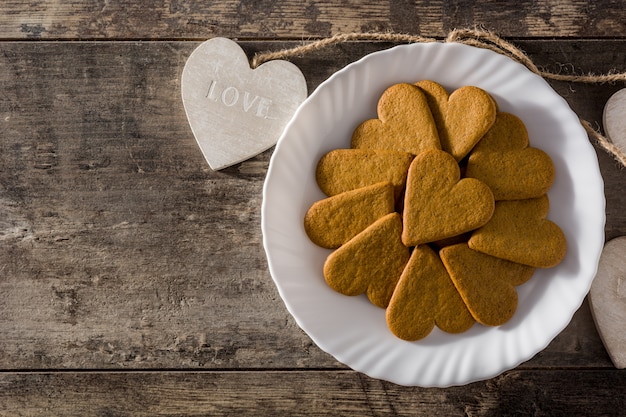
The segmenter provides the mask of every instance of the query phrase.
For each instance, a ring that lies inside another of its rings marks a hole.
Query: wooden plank
[[[83,0],[27,2],[23,0],[5,0],[0,6],[0,39],[167,39],[171,40],[200,39],[221,36],[243,39],[307,39],[313,37],[325,37],[342,32],[395,32],[420,34],[428,36],[445,36],[451,29],[482,27],[505,36],[546,37],[603,37],[608,38],[626,35],[626,12],[620,2],[568,1],[555,2],[546,0],[530,1],[471,2],[460,7],[457,2],[419,0],[414,2],[405,0],[365,1],[303,2],[292,0],[261,2],[234,0],[215,2],[188,2],[179,0],[143,2],[116,0],[94,2]]]
[[[66,417],[113,416],[216,416],[247,415],[298,416],[392,416],[401,415],[424,416],[496,416],[519,415],[582,416],[592,415],[623,416],[626,373],[613,370],[549,371],[512,371],[490,380],[445,389],[398,386],[349,371],[291,371],[279,372],[257,371],[158,373],[10,373],[0,374],[0,416],[58,416]]]
[[[296,327],[280,301],[267,269],[260,233],[261,190],[270,152],[223,172],[211,172],[200,153],[186,121],[178,88],[183,63],[196,44],[145,43],[19,44],[2,44],[1,71],[3,93],[0,109],[2,128],[0,197],[5,235],[0,261],[3,268],[0,286],[1,368],[240,366],[247,367],[280,365],[295,366],[305,359],[302,354],[312,343]],[[313,350],[314,363],[334,363],[319,351]]]
[[[261,191],[271,151],[217,173],[210,170],[204,161],[186,121],[178,88],[185,59],[198,44],[191,42],[0,42],[0,125],[0,334],[0,369],[29,369],[298,368],[343,367],[319,349],[297,326],[284,307],[267,270],[260,229]],[[588,306],[584,304],[569,327],[545,350],[523,367],[611,367],[591,320]],[[520,44],[542,65],[571,62],[586,71],[624,63],[626,41],[579,42],[527,41]],[[292,59],[304,72],[310,91],[340,67],[388,44],[354,42]],[[622,193],[626,178],[609,156],[598,150],[607,193],[607,235],[626,234],[626,196]],[[592,121],[600,120],[604,102],[618,85],[586,86],[554,83],[573,108]],[[299,43],[243,42],[248,54],[267,49],[275,50]]]

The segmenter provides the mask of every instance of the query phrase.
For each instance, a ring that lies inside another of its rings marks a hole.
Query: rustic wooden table
[[[393,0],[333,1],[158,1],[98,0],[39,1],[9,0],[0,3],[0,416],[31,416],[394,415],[498,416],[509,415],[626,415],[626,373],[614,368],[597,333],[587,301],[574,316],[569,326],[543,351],[520,366],[490,380],[444,389],[397,386],[356,373],[321,351],[295,323],[279,297],[267,267],[260,228],[262,189],[272,150],[220,172],[213,172],[202,158],[186,119],[180,96],[180,76],[187,57],[204,39],[220,36],[236,39],[250,56],[259,51],[276,50],[342,32],[391,31],[443,38],[450,29],[479,26],[491,30],[522,48],[541,68],[568,73],[626,71],[626,11],[622,1],[443,2]],[[393,45],[381,42],[349,42],[290,60],[303,70],[310,92],[332,73],[364,55]],[[606,239],[626,234],[626,172],[608,155],[597,147],[607,200]],[[605,101],[624,84],[592,85],[550,82],[580,116],[600,128]]]

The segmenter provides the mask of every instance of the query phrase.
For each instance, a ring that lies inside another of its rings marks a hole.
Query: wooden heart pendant
[[[275,145],[285,126],[307,95],[306,81],[300,70],[292,63],[280,60],[267,62],[255,69],[251,69],[246,55],[236,42],[223,38],[214,38],[201,44],[190,56],[183,70],[181,81],[182,99],[190,126],[205,158],[212,169],[219,170],[250,158]]]
[[[626,88],[618,91],[611,96],[607,102],[604,109],[603,118],[604,129],[611,141],[623,151],[626,150]]]
[[[619,369],[626,368],[626,240],[626,236],[613,239],[606,244],[601,256],[597,273],[590,290],[590,304],[593,317],[598,331],[613,363]]]

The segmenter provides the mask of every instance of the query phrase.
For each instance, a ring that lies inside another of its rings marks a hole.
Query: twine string
[[[532,72],[548,80],[593,84],[626,82],[626,72],[612,72],[605,74],[595,74],[591,73],[583,75],[554,73],[554,72],[540,70],[526,54],[519,48],[495,34],[488,31],[472,29],[456,29],[451,31],[443,41],[447,43],[459,43],[492,51],[506,56],[523,65]],[[353,41],[367,41],[420,43],[441,42],[437,39],[415,35],[396,33],[342,33],[306,44],[277,51],[270,51],[257,54],[252,58],[251,67],[255,68],[267,61],[305,55],[341,43]],[[626,167],[626,153],[598,131],[586,120],[580,119],[581,124],[589,136],[594,139],[599,146],[613,157],[622,167]]]
[[[417,43],[437,42],[436,39],[407,34],[395,33],[341,33],[330,37],[321,39],[310,43],[290,48],[272,52],[272,51],[256,54],[253,58],[251,64],[252,68],[255,68],[267,61],[277,59],[282,59],[295,56],[299,56],[314,52],[324,48],[346,42],[355,41],[383,41],[394,42]]]

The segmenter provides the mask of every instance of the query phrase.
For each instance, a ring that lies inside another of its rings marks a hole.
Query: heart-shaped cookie
[[[548,268],[558,265],[566,254],[567,245],[565,236],[559,226],[546,218],[549,210],[549,198],[545,195],[539,198],[522,200],[502,201],[496,202],[495,210],[493,216],[489,222],[474,232],[468,242],[469,247],[477,251],[514,262],[539,268]]]
[[[494,199],[491,190],[481,181],[471,178],[460,179],[460,169],[454,158],[446,152],[438,150],[426,151],[414,158],[408,172],[403,214],[404,226],[402,238],[405,245],[412,246],[441,240],[467,232],[482,226],[488,222],[494,212]]]
[[[377,109],[378,119],[369,119],[362,123],[354,130],[351,141],[351,147],[361,149],[377,149],[407,152],[416,155],[427,149],[441,149],[436,126],[426,98],[422,91],[413,85],[405,83],[394,84],[386,90],[379,99]]]
[[[451,280],[444,266],[436,253],[426,245],[415,247],[390,300],[386,313],[387,326],[400,339],[411,341],[422,339],[430,333],[435,325],[446,332],[453,333],[460,333],[470,328],[475,322]]]
[[[451,154],[458,161],[463,159],[489,129],[495,121],[497,110],[497,105],[491,96],[485,91],[475,86],[464,86],[454,91],[449,95],[445,88],[437,83],[429,80],[425,80],[414,84],[422,90],[425,94],[438,129],[438,135],[442,149]]]
[[[350,296],[354,296],[366,293],[370,301],[375,305],[382,308],[386,308],[396,285],[409,258],[409,249],[403,245],[400,238],[402,227],[400,215],[396,213],[391,213],[378,220],[345,244],[330,254],[324,265],[324,276],[328,285],[339,293]]]
[[[349,191],[315,202],[306,213],[304,221],[305,230],[312,242],[324,248],[333,249],[338,247],[345,243],[381,217],[394,211],[394,189],[391,183],[383,182]]]
[[[552,160],[548,154],[541,150],[529,146],[528,132],[522,120],[513,114],[500,112],[497,116],[495,123],[476,146],[469,156],[466,172],[466,176],[478,179],[487,184],[493,192],[496,200],[510,200],[534,198],[539,197],[549,190],[554,180],[555,170]]]
[[[195,49],[188,59],[182,73],[181,86],[183,103],[192,131],[203,154],[212,169],[218,170],[247,159],[275,145],[285,126],[307,95],[306,81],[298,67],[288,61],[276,60],[265,63],[255,69],[251,69],[246,55],[236,42],[223,38],[212,38]]]
[[[472,250],[465,243],[446,247],[440,250],[441,259],[455,286],[475,320],[486,326],[498,326],[507,322],[513,315],[517,307],[518,298],[515,286],[528,280],[534,272],[534,268],[497,258]]]
[[[413,158],[412,154],[401,152],[361,149],[335,149],[322,156],[318,163],[316,170],[316,180],[319,187],[326,195],[331,196],[362,187],[371,185],[381,182],[390,182],[394,187],[396,196],[400,195],[405,186],[408,168]]]

